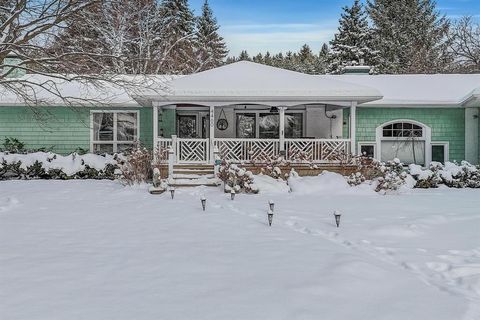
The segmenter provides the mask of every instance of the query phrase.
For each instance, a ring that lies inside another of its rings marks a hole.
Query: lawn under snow
[[[118,182],[96,181],[20,181],[0,182],[0,319],[20,319],[209,319],[392,319],[479,320],[480,314],[480,190],[458,189],[415,190],[399,195],[380,196],[366,187],[349,189],[314,178],[298,179],[291,184],[293,192],[289,193],[287,185],[273,184],[268,178],[258,178],[262,193],[257,195],[238,194],[233,202],[217,188],[197,188],[177,190],[173,201],[168,194],[154,196],[147,193],[144,187],[123,187]],[[275,201],[275,215],[272,228],[267,226],[266,212],[269,198]],[[340,210],[343,214],[340,229],[334,228],[333,210]],[[207,212],[202,212],[199,198],[207,197]]]

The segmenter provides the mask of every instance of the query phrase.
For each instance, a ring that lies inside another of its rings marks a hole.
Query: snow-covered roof
[[[53,75],[49,76],[36,74],[28,74],[21,77],[9,79],[8,85],[17,88],[13,90],[8,89],[0,85],[0,106],[13,106],[30,104],[34,102],[42,105],[55,106],[76,105],[80,106],[99,105],[125,107],[136,107],[141,106],[134,97],[139,93],[148,92],[154,92],[160,95],[165,94],[169,83],[173,77],[160,75],[156,76],[140,76],[122,75],[114,76],[108,81],[101,81],[97,80],[91,81],[86,78],[80,77],[75,80],[76,76],[72,75]],[[22,90],[27,95],[16,95],[17,90]],[[31,97],[27,102],[25,96]]]
[[[178,78],[171,82],[171,92],[166,98],[171,100],[192,101],[295,101],[309,102],[330,101],[353,101],[364,102],[376,100],[382,97],[381,93],[375,89],[364,85],[345,82],[343,79],[323,78],[246,61],[242,61],[210,70]]]
[[[141,76],[117,76],[122,84],[132,82],[131,86],[115,85],[109,82],[98,82],[94,85],[85,81],[68,81],[59,79],[54,76],[36,75],[31,74],[16,79],[33,83],[49,83],[64,97],[81,105],[98,104],[109,106],[128,107],[149,105],[154,101],[162,104],[211,102],[219,105],[226,103],[267,103],[286,105],[329,102],[333,104],[343,102],[356,101],[366,106],[480,106],[480,74],[390,75],[309,75],[244,61],[242,61],[210,70],[186,76],[167,76],[163,75]],[[36,87],[35,94],[44,105],[66,105],[64,100],[44,88]],[[25,105],[26,101],[4,88],[0,92],[0,106]]]
[[[390,106],[405,105],[411,106],[426,105],[436,106],[443,105],[465,105],[476,101],[478,107],[480,92],[480,74],[433,74],[429,75],[421,74],[415,74],[413,75],[349,75],[327,76],[316,76],[320,78],[326,78],[341,79],[350,83],[366,85],[378,89],[383,95],[382,99],[366,103],[365,105],[386,105]]]

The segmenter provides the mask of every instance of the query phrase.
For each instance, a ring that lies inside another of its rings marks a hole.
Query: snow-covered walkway
[[[414,190],[410,194],[383,196],[368,191],[355,193],[335,190],[309,194],[302,192],[273,192],[256,195],[237,195],[234,201],[217,189],[178,189],[173,201],[168,194],[153,197],[142,188],[124,187],[115,182],[97,181],[0,181],[0,318],[5,319],[247,319],[395,319],[480,320],[480,191],[443,189],[431,190]],[[272,228],[268,227],[266,216],[269,198],[275,201],[275,215]],[[333,209],[343,212],[340,229],[334,227]],[[206,195],[208,211],[202,212],[199,198]]]

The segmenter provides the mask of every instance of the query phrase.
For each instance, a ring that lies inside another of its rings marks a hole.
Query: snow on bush
[[[379,164],[379,169],[382,174],[383,175],[376,179],[377,182],[376,191],[384,194],[390,191],[396,191],[400,190],[403,186],[407,185],[409,175],[405,171],[403,165],[399,159],[395,158],[394,160]]]
[[[309,176],[301,177],[293,171],[288,180],[288,184],[292,192],[305,195],[312,194],[330,195],[347,194],[372,194],[372,189],[369,185],[354,187],[350,186],[344,176],[335,172],[323,171],[319,176]]]
[[[260,193],[265,194],[263,193],[269,194],[286,193],[290,193],[290,188],[285,180],[272,178],[271,176],[261,174],[254,176],[254,181]]]
[[[434,188],[441,184],[454,188],[480,188],[480,171],[478,167],[473,165],[466,161],[462,161],[460,164],[453,162],[446,162],[445,165],[438,162],[432,162],[427,170],[418,165],[410,165],[409,168],[410,174],[416,179],[416,188]]]
[[[218,176],[220,180],[224,183],[224,188],[225,192],[231,192],[231,190],[235,190],[235,192],[256,193],[259,191],[258,186],[254,182],[254,175],[249,171],[234,164],[224,160],[220,166]]]
[[[49,152],[37,152],[25,154],[10,153],[0,152],[0,180],[13,179],[114,179],[118,173],[118,162],[121,158],[117,155],[99,155],[91,154],[79,155],[75,153],[65,156]]]

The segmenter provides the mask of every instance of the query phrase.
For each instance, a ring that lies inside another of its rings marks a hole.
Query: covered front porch
[[[282,105],[250,104],[218,105],[205,106],[189,104],[154,106],[154,122],[157,126],[154,130],[154,144],[157,149],[157,154],[163,155],[162,159],[166,162],[168,150],[175,164],[213,164],[216,159],[226,160],[231,162],[254,163],[269,162],[282,156],[286,161],[305,163],[326,163],[339,161],[347,155],[356,151],[351,142],[355,135],[355,126],[348,125],[349,130],[344,137],[343,125],[356,115],[356,102],[350,102],[343,105],[317,104],[288,106]],[[343,108],[349,108],[351,117],[343,119]]]
[[[332,78],[317,77],[249,62],[239,62],[203,72],[174,79],[165,95],[142,96],[153,106],[153,134],[154,148],[165,162],[169,157],[175,164],[212,164],[218,159],[236,162],[249,163],[268,162],[282,156],[285,160],[298,162],[321,163],[337,162],[349,154],[355,154],[356,110],[358,105],[381,98],[381,94],[375,89],[336,80]],[[348,118],[343,117],[343,109],[349,109]]]

